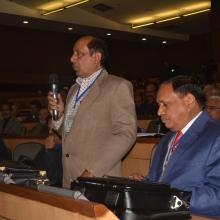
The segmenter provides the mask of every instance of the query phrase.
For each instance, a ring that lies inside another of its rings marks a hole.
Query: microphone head
[[[54,84],[58,84],[59,80],[58,74],[50,74],[49,77],[49,83],[50,85]]]

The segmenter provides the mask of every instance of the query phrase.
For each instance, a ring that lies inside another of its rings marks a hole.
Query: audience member
[[[214,84],[206,84],[203,89],[203,92],[206,100],[209,98],[207,97],[214,96],[220,96],[220,91],[216,85]]]
[[[206,102],[206,107],[207,111],[212,118],[218,121],[220,121],[220,96],[212,96],[208,97],[208,98]]]
[[[41,105],[40,101],[36,100],[35,100],[31,102],[30,105],[30,111],[28,115],[27,114],[27,119],[25,120],[30,121],[37,121],[39,116],[39,111],[41,107]]]
[[[165,134],[169,131],[165,126],[163,122],[162,122],[160,118],[156,118],[156,119],[151,120],[149,124],[147,129],[146,130],[147,133],[152,133]]]
[[[46,139],[45,143],[46,151],[44,155],[43,162],[44,160],[44,168],[47,172],[47,175],[53,185],[62,187],[62,140],[60,136],[56,131],[52,130],[50,133],[50,134]]]
[[[22,115],[20,115],[19,105],[16,103],[11,103],[12,111],[12,116],[14,117],[20,122],[25,121],[23,120],[27,117],[23,117]]]
[[[141,114],[141,110],[142,100],[142,95],[140,91],[138,90],[137,89],[134,93],[134,100],[135,104],[136,114],[139,115]]]
[[[6,147],[1,137],[0,140],[0,161],[11,160],[12,158],[11,151],[8,149]]]
[[[157,95],[157,101],[159,105],[158,113],[167,128],[172,130],[163,137],[156,149],[154,155],[147,179],[153,182],[159,182],[171,185],[172,187],[191,192],[190,212],[197,215],[212,217],[220,217],[220,132],[220,123],[211,119],[207,112],[203,110],[205,105],[205,99],[201,88],[192,81],[189,77],[180,76],[171,79],[162,83]]]
[[[54,127],[62,129],[63,179],[63,187],[70,187],[70,183],[79,176],[86,177],[109,175],[121,175],[121,160],[132,146],[136,138],[136,118],[132,84],[124,79],[108,74],[104,67],[106,59],[106,46],[103,40],[90,36],[86,36],[79,39],[75,44],[73,48],[73,54],[70,60],[77,76],[76,83],[70,89],[67,99],[65,113],[64,112],[64,105],[60,95],[58,102],[53,97],[51,92],[48,96],[50,109],[59,109],[59,120],[54,122]]]
[[[62,99],[65,105],[66,102],[66,100],[68,93],[69,89],[66,85],[65,87],[61,88],[60,93]]]
[[[157,84],[151,82],[147,84],[145,88],[145,101],[140,107],[139,112],[139,116],[141,116],[151,118],[155,118],[157,116],[157,112],[158,106],[156,102],[156,96],[158,88]]]
[[[38,166],[42,169],[46,170],[47,174],[48,179],[49,178],[51,185],[61,187],[62,185],[62,141],[61,137],[56,131],[52,129],[51,120],[50,118],[48,122],[48,126],[50,129],[49,136],[46,138],[45,143],[45,149],[46,149],[39,159],[38,160]]]
[[[24,130],[21,125],[19,121],[14,117],[12,115],[12,109],[10,104],[8,103],[6,103],[1,106],[2,116],[2,120],[0,122],[0,134],[3,135],[24,135]]]
[[[44,137],[48,136],[49,132],[48,124],[48,120],[50,115],[49,114],[48,109],[43,107],[39,111],[38,121],[36,125],[29,131],[27,135],[32,136]]]

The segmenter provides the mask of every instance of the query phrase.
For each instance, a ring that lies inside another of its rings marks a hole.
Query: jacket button
[[[66,155],[67,159],[69,156],[68,152]]]

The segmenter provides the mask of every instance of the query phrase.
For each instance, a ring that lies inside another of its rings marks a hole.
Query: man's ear
[[[191,108],[194,104],[195,104],[196,100],[194,96],[190,93],[188,93],[188,94],[183,97],[185,98],[183,98],[186,105],[187,106],[188,106],[190,110]]]
[[[95,52],[95,58],[96,64],[100,64],[102,56],[103,55],[99,52]]]

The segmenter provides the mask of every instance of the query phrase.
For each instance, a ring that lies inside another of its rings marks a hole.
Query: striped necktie
[[[171,152],[174,152],[177,148],[179,144],[179,141],[183,134],[180,130],[176,135],[172,145]]]

